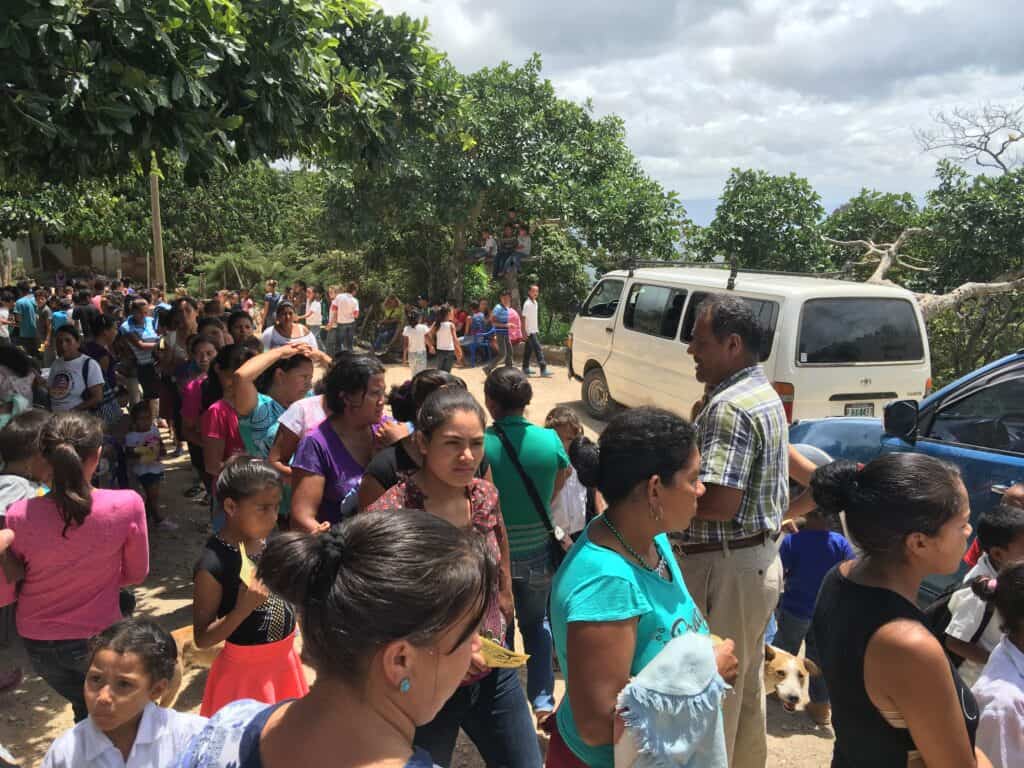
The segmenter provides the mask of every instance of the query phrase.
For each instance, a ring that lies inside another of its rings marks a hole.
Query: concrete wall
[[[90,248],[73,248],[65,244],[46,241],[40,243],[39,253],[42,254],[43,246],[56,261],[56,265],[49,257],[41,256],[34,264],[30,240],[26,237],[15,240],[3,239],[0,244],[11,256],[13,264],[21,264],[29,274],[45,271],[53,271],[57,268],[63,267],[74,272],[92,271],[110,277],[115,276],[119,270],[125,275],[138,279],[146,279],[146,257],[123,252],[109,246],[97,246]]]

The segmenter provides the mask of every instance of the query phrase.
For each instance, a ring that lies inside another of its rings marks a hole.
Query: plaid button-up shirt
[[[764,531],[777,532],[789,502],[788,473],[788,426],[781,400],[767,379],[761,365],[756,365],[737,372],[719,384],[709,395],[707,405],[695,421],[701,453],[701,482],[744,491],[735,519],[725,522],[694,519],[685,538],[689,541],[705,543],[736,540],[752,536]]]

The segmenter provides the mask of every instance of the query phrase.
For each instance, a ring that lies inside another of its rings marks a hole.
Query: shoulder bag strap
[[[534,483],[524,469],[512,444],[502,427],[495,423],[493,427],[495,433],[501,442],[506,452],[516,469],[534,505],[540,520],[551,537],[557,541],[555,530]]]

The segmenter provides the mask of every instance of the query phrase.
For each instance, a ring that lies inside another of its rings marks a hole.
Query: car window
[[[811,299],[804,304],[799,335],[798,363],[807,364],[877,363],[918,361],[924,358],[923,340],[916,314],[911,303],[903,299],[871,298]]]
[[[761,362],[766,361],[771,354],[779,313],[779,303],[775,301],[756,299],[750,297],[738,296],[751,306],[764,333],[759,358]],[[692,341],[693,331],[696,320],[696,313],[701,303],[709,294],[705,292],[694,292],[687,306],[680,336],[682,342],[688,344]]]
[[[685,303],[687,292],[683,289],[670,288],[665,286],[636,283],[631,287],[623,315],[623,324],[625,328],[647,334],[672,339],[676,336]]]
[[[1001,380],[968,395],[941,406],[933,419],[928,436],[933,439],[995,450],[1024,453],[1024,374]]]
[[[579,313],[579,317],[610,318],[614,316],[618,306],[624,284],[623,280],[608,279],[600,282],[594,289]]]

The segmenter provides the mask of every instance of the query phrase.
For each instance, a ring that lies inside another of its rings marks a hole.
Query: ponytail
[[[996,578],[980,576],[973,579],[970,585],[973,592],[987,603],[993,603],[1000,617],[1003,631],[1009,634],[1020,632],[1024,627],[1024,561],[1016,561],[1005,565]]]
[[[44,426],[40,437],[41,453],[54,470],[50,497],[56,503],[64,524],[61,536],[65,536],[69,527],[81,525],[91,512],[91,477],[86,477],[84,463],[101,448],[103,440],[103,426],[101,421],[94,416],[84,413],[71,411],[54,414],[53,418]]]

